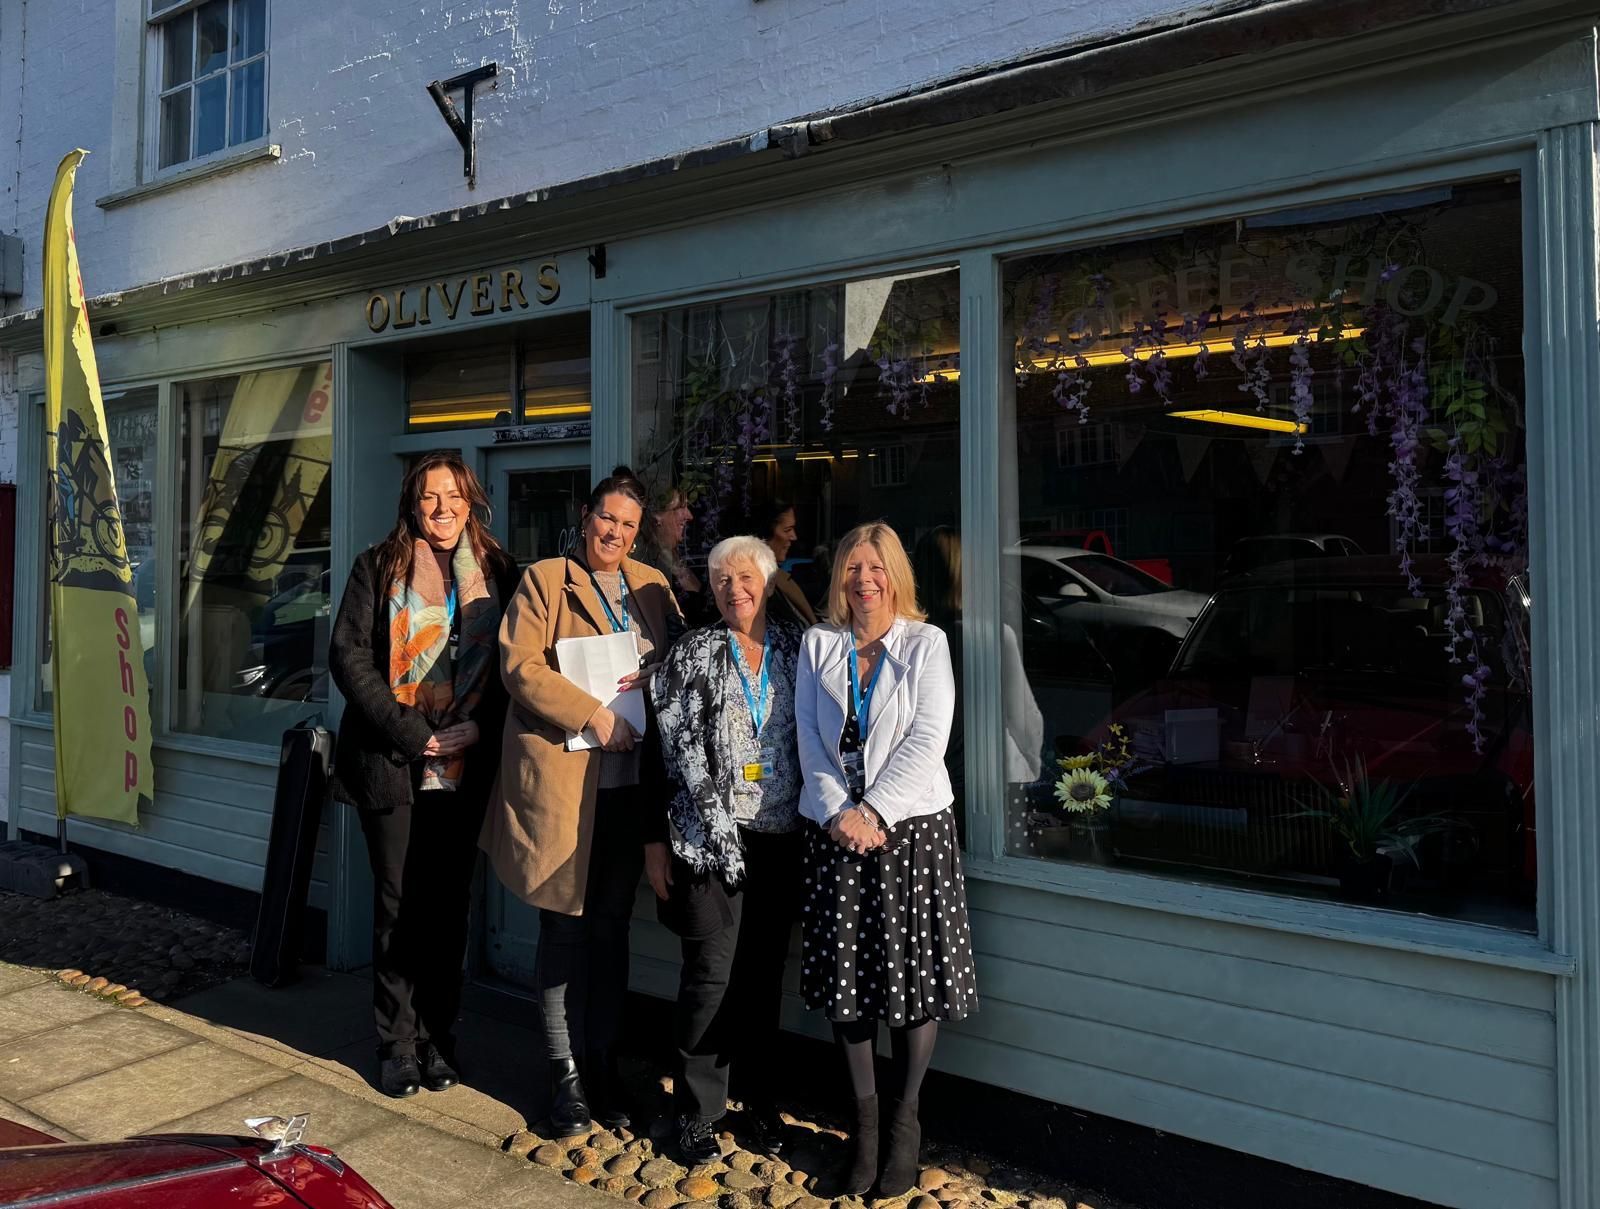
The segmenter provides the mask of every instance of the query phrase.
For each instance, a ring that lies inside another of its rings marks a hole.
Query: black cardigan
[[[396,701],[389,681],[390,637],[386,584],[379,590],[376,581],[378,548],[373,546],[359,554],[346,584],[330,639],[329,669],[346,702],[338,737],[331,788],[334,797],[364,810],[387,812],[403,801],[413,802],[419,760],[435,729],[419,711]],[[469,717],[479,725],[480,741],[466,751],[466,772],[460,791],[471,799],[486,799],[497,772],[507,697],[496,663],[491,665],[481,698]],[[519,575],[510,564],[493,573],[502,616],[516,588]]]

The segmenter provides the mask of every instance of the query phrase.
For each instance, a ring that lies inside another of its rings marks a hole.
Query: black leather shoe
[[[417,1058],[410,1053],[383,1059],[380,1072],[380,1089],[384,1094],[393,1098],[404,1098],[417,1094],[420,1089],[420,1072]]]
[[[551,1097],[550,1116],[552,1128],[557,1138],[571,1137],[588,1132],[591,1125],[590,1111],[581,1078],[574,1058],[550,1059],[551,1085]]]
[[[631,1113],[626,1088],[622,1080],[615,1051],[591,1051],[585,1058],[585,1082],[588,1090],[591,1110],[595,1120],[608,1129],[627,1128],[631,1123]]]
[[[776,1107],[770,1104],[750,1106],[745,1114],[753,1145],[752,1149],[771,1155],[777,1155],[782,1151],[785,1141],[785,1124]]]
[[[679,1118],[680,1133],[679,1144],[684,1163],[691,1168],[698,1165],[718,1161],[721,1157],[720,1146],[716,1137],[714,1123],[703,1121],[694,1116],[686,1114]]]
[[[422,1085],[428,1090],[434,1092],[444,1091],[460,1082],[460,1074],[439,1048],[430,1044],[424,1047],[419,1057]]]

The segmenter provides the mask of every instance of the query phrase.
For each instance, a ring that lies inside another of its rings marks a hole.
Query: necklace
[[[753,636],[736,631],[730,631],[733,635],[744,658],[754,666],[762,666],[765,662],[764,656],[766,644],[764,638],[759,640]]]

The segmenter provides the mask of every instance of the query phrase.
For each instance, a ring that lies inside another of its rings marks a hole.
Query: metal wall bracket
[[[463,150],[463,171],[470,189],[475,187],[477,161],[473,113],[475,88],[480,83],[494,79],[498,73],[498,63],[491,62],[443,81],[432,81],[426,88]],[[448,94],[458,90],[463,94],[462,111],[458,109]]]
[[[607,249],[603,242],[592,247],[587,257],[596,279],[605,279],[607,271]]]

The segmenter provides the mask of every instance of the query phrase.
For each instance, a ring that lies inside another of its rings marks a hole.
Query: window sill
[[[242,150],[226,156],[170,172],[153,180],[97,198],[94,204],[102,209],[108,210],[207,178],[237,170],[256,162],[280,159],[282,146],[275,144],[265,144]]]
[[[988,859],[963,858],[969,878],[1248,927],[1257,927],[1305,936],[1564,977],[1575,974],[1575,958],[1551,950],[1535,936],[1474,924],[1336,903],[1303,901],[1263,892],[1242,891],[1129,871],[1011,857]]]

